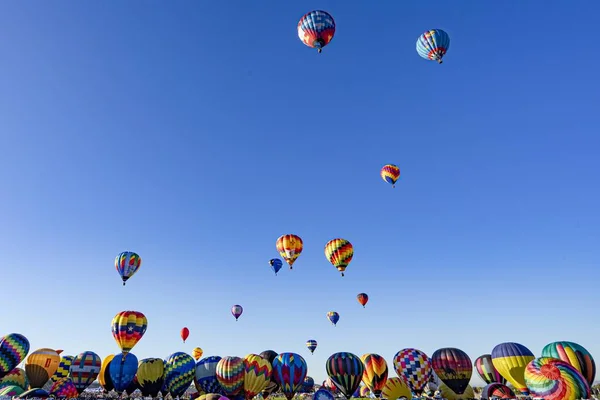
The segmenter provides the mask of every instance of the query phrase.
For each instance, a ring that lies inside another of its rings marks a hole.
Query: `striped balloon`
[[[462,395],[469,384],[472,374],[473,365],[469,356],[463,351],[457,348],[443,348],[435,351],[431,358],[432,367],[435,373],[440,379],[445,384],[456,394]]]
[[[298,236],[294,234],[286,234],[279,237],[276,242],[276,248],[280,255],[288,264],[291,270],[293,269],[293,265],[302,252],[303,248],[303,243],[302,239]]]
[[[307,374],[307,364],[303,357],[295,353],[281,353],[274,359],[272,364],[273,370],[273,379],[280,387],[282,392],[288,400],[292,399],[297,390],[299,390],[305,379]]]
[[[270,383],[272,371],[272,366],[270,362],[261,356],[254,354],[247,354],[244,359],[244,372],[243,391],[246,400],[250,400],[263,391],[267,386]]]
[[[29,387],[29,382],[26,373],[23,369],[19,368],[15,368],[7,374],[2,378],[0,380],[0,389],[9,386],[18,386],[25,390]]]
[[[392,185],[393,189],[395,187],[395,183],[396,183],[400,176],[400,171],[399,167],[393,164],[387,164],[382,167],[380,174],[383,180],[388,183]]]
[[[75,357],[70,355],[61,356],[57,370],[56,370],[51,379],[54,383],[60,379],[68,377],[69,371]]]
[[[531,394],[535,397],[540,397],[546,400],[565,400],[590,399],[590,388],[586,380],[577,369],[565,362],[551,357],[541,357],[533,360],[527,365],[524,375],[525,382]]]
[[[416,45],[417,53],[424,59],[436,61],[441,64],[444,56],[449,49],[450,39],[448,34],[444,31],[440,29],[426,30],[417,40]]]
[[[29,352],[30,346],[29,341],[23,335],[16,333],[12,333],[2,337],[0,340],[0,378],[2,378],[19,365],[25,358]]]
[[[595,377],[596,371],[595,361],[589,352],[582,346],[576,343],[564,341],[550,343],[544,347],[541,353],[541,357],[551,357],[559,359],[568,363],[578,370],[586,379],[589,385],[593,385]]]
[[[71,380],[80,394],[90,385],[95,381],[99,374],[101,367],[101,359],[97,354],[91,351],[87,351],[76,356],[70,368],[69,376]]]
[[[171,395],[174,398],[182,396],[192,383],[195,375],[195,361],[189,354],[182,352],[176,352],[169,356],[165,361],[165,384],[168,391]]]
[[[125,286],[127,280],[131,278],[139,269],[142,261],[140,256],[134,252],[126,251],[119,254],[115,259],[115,267],[117,271],[121,277],[123,282],[123,286]]]
[[[216,375],[217,379],[227,396],[231,398],[237,395],[242,391],[244,383],[245,368],[243,359],[235,356],[226,356],[219,361],[216,367]]]
[[[529,362],[535,358],[533,354],[528,348],[521,344],[513,342],[507,342],[496,345],[491,354],[493,364],[496,369],[513,387],[524,395],[529,395],[529,391],[524,381],[524,371]]]
[[[352,353],[346,352],[339,352],[330,356],[326,362],[326,370],[329,377],[347,399],[351,397],[358,388],[361,382],[365,368],[363,363],[360,358]]]
[[[344,272],[352,260],[354,252],[352,243],[345,239],[337,238],[331,240],[326,244],[325,249],[325,255],[331,264],[336,267],[338,271],[340,271],[342,276],[344,276]]]
[[[377,354],[364,354],[361,358],[365,368],[362,378],[363,383],[365,384],[376,397],[379,397],[386,384],[388,377],[388,366],[386,360],[381,356]]]
[[[147,319],[143,313],[135,311],[121,311],[112,319],[112,333],[115,340],[121,349],[124,357],[142,338],[147,328]]]
[[[306,46],[317,49],[320,54],[323,48],[333,39],[335,32],[335,22],[332,16],[327,12],[320,10],[315,10],[304,15],[300,20],[297,27],[299,38]]]
[[[497,383],[506,384],[506,379],[497,371],[492,362],[492,358],[490,354],[484,354],[476,359],[474,364],[475,368],[482,380],[488,384]]]
[[[306,345],[309,350],[312,353],[310,354],[314,354],[314,350],[316,350],[318,344],[316,340],[312,339],[306,342]]]

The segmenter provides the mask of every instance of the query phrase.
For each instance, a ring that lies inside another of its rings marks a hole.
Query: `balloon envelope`
[[[137,378],[139,386],[143,396],[156,397],[164,384],[164,363],[162,359],[158,358],[147,358],[142,360],[138,363]]]
[[[532,352],[527,348],[520,344],[512,342],[506,342],[495,346],[491,354],[493,364],[496,369],[506,380],[512,384],[515,389],[526,395],[530,394],[524,380],[524,372],[528,363],[535,358]]]
[[[35,351],[28,356],[25,363],[25,369],[31,388],[42,388],[54,374],[58,368],[60,360],[60,355],[55,350],[47,348],[43,348]]]
[[[243,390],[245,372],[244,365],[244,360],[238,357],[232,356],[226,356],[219,361],[216,367],[216,375],[218,380],[226,395],[231,398],[239,394]]]
[[[445,384],[456,394],[463,394],[469,384],[471,378],[473,366],[470,357],[463,351],[456,348],[443,348],[435,351],[431,358],[432,367],[435,373],[440,379]]]
[[[506,384],[506,380],[496,369],[493,364],[491,354],[484,354],[476,359],[474,364],[475,368],[482,380],[488,384],[497,383]]]
[[[165,368],[165,384],[168,391],[173,398],[183,395],[192,383],[195,373],[195,362],[191,356],[182,352],[176,352],[167,358]]]
[[[195,381],[197,385],[201,387],[204,392],[215,394],[225,394],[216,376],[216,369],[221,357],[219,356],[211,356],[202,359],[196,364],[195,371]]]
[[[128,388],[128,387],[133,381],[136,375],[138,367],[138,359],[133,353],[121,354],[116,355],[109,364],[109,374],[115,390],[117,393],[121,393]]]
[[[97,354],[91,351],[87,351],[76,356],[70,368],[69,376],[80,394],[97,378],[101,368],[101,359]]]
[[[15,368],[24,360],[28,353],[30,348],[29,341],[23,335],[16,333],[11,333],[0,338],[0,378],[4,377],[8,373]]]
[[[428,382],[432,373],[431,361],[425,353],[417,349],[411,348],[406,348],[395,354],[393,363],[397,375],[403,379],[414,394],[418,397],[420,396]]]
[[[301,386],[307,374],[307,365],[305,359],[298,354],[286,352],[280,354],[274,359],[272,364],[273,370],[273,378],[280,387],[282,392],[288,400],[291,400],[296,392]]]
[[[339,352],[330,356],[326,362],[326,370],[329,377],[347,399],[349,399],[358,388],[362,379],[365,368],[363,363],[360,358],[352,353],[346,352]]]
[[[552,357],[567,362],[579,371],[586,379],[589,385],[593,385],[595,377],[596,371],[595,361],[589,352],[582,346],[574,342],[562,341],[547,344],[543,349],[541,355],[543,357]]]

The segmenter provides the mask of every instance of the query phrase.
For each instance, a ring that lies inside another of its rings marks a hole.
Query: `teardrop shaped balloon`
[[[131,351],[143,336],[147,328],[147,319],[143,313],[135,311],[123,311],[116,314],[112,321],[112,333],[115,340],[119,346],[124,356],[130,351]]]
[[[593,385],[595,377],[596,371],[595,361],[589,352],[582,346],[573,342],[563,341],[559,341],[548,344],[544,347],[541,354],[542,357],[552,357],[566,362],[575,368],[583,375],[590,386]]]
[[[541,357],[533,360],[528,364],[524,372],[524,380],[531,394],[535,397],[539,397],[545,400],[566,400],[589,399],[591,398],[590,388],[587,381],[579,371],[568,363],[561,360],[549,357]]]
[[[29,341],[23,335],[16,333],[11,333],[0,338],[0,378],[4,377],[8,373],[19,365],[25,358],[29,352],[30,346]]]
[[[164,363],[162,359],[158,358],[146,358],[139,361],[138,365],[137,374],[136,374],[139,387],[141,392],[144,397],[156,397],[163,386],[164,380]]]
[[[270,380],[272,373],[272,366],[270,362],[259,355],[253,354],[249,354],[244,357],[244,376],[243,391],[245,400],[251,400],[265,389],[270,382]]]
[[[535,358],[532,352],[526,347],[518,343],[510,342],[506,342],[495,346],[491,354],[493,364],[497,371],[517,390],[521,392],[524,396],[530,395],[524,380],[524,372],[527,364]]]
[[[338,352],[330,356],[326,362],[326,370],[329,377],[347,399],[349,399],[358,388],[361,382],[364,372],[364,365],[360,358],[352,353],[346,352]]]
[[[192,353],[193,358],[197,361],[202,357],[203,353],[203,352],[202,348],[198,347],[195,347]]]
[[[282,268],[283,264],[281,260],[277,258],[276,258],[269,260],[269,265],[274,272],[276,276],[277,274],[281,268]]]
[[[202,359],[196,364],[195,371],[195,381],[197,385],[201,387],[204,392],[216,394],[225,394],[217,378],[216,371],[217,366],[222,357],[218,356],[211,356]]]
[[[474,365],[478,373],[482,380],[488,384],[495,383],[500,383],[504,385],[506,384],[506,379],[503,378],[501,374],[497,371],[493,365],[492,359],[490,354],[484,354],[476,359]]]
[[[383,357],[377,354],[371,353],[362,355],[361,360],[364,365],[364,372],[362,377],[362,381],[376,397],[380,397],[380,396],[388,378],[388,367],[387,363]]]
[[[357,295],[357,299],[364,309],[369,299],[368,295],[365,293],[360,293]]]
[[[406,348],[395,354],[393,363],[396,373],[400,377],[406,382],[412,393],[419,397],[423,391],[424,387],[426,386],[433,371],[431,366],[431,362],[428,356],[423,352],[417,349],[411,348]]]
[[[216,376],[227,397],[231,398],[237,395],[242,391],[244,383],[244,376],[245,372],[244,365],[244,360],[238,357],[232,356],[226,356],[221,359],[217,365],[216,370]]]
[[[243,307],[240,305],[234,305],[233,307],[232,305],[231,312],[233,316],[234,316],[236,321],[237,321],[240,316],[242,315],[243,311]]]
[[[182,396],[191,385],[193,381],[195,373],[195,366],[196,364],[191,356],[183,352],[175,352],[166,359],[165,374],[165,382],[168,392],[174,398]]]
[[[425,31],[417,40],[416,45],[417,53],[424,59],[437,61],[440,65],[443,62],[442,59],[449,49],[450,39],[448,34],[444,31],[440,29],[433,29]]]
[[[334,311],[331,311],[327,313],[327,317],[335,327],[340,318],[338,313]]]
[[[344,276],[344,272],[352,260],[354,252],[353,245],[346,239],[337,238],[331,240],[326,244],[325,249],[325,256],[334,267],[339,271],[340,271],[342,276]]]
[[[455,393],[460,395],[463,394],[469,384],[471,378],[473,366],[470,357],[463,351],[456,348],[443,348],[435,351],[431,358],[432,367],[435,373],[440,379],[445,384]]]
[[[280,255],[288,264],[291,270],[293,269],[293,265],[302,252],[303,248],[303,243],[302,239],[298,236],[294,234],[287,234],[279,237],[276,242],[276,248]]]
[[[183,327],[180,333],[180,335],[183,341],[184,344],[185,342],[189,336],[190,332],[188,328],[187,327]]]
[[[278,355],[273,361],[273,378],[280,387],[285,397],[289,400],[293,398],[297,390],[299,390],[307,374],[307,364],[303,357],[295,353],[286,352]]]
[[[128,353],[126,354],[117,354],[112,360],[109,365],[109,374],[115,390],[118,393],[123,393],[133,381],[136,375],[138,368],[138,358],[132,353]]]
[[[336,27],[333,17],[327,12],[320,10],[314,10],[304,15],[298,23],[297,29],[299,38],[306,46],[317,49],[319,54],[325,46],[330,43],[334,36]]]
[[[25,369],[31,388],[41,388],[49,381],[51,376],[57,371],[60,360],[60,356],[55,350],[48,348],[42,348],[31,353],[27,358],[25,364]]]
[[[79,394],[80,394],[95,381],[99,374],[101,367],[101,359],[97,354],[91,351],[87,351],[76,356],[70,368],[69,377],[77,389]]]
[[[400,176],[400,170],[398,166],[393,164],[387,164],[382,167],[382,168],[380,172],[381,178],[386,182],[392,185],[393,189],[395,187],[395,183],[396,183]]]
[[[306,342],[306,345],[309,350],[312,353],[310,354],[314,354],[314,350],[316,350],[318,344],[316,340],[312,339]]]
[[[125,286],[127,280],[131,278],[139,269],[141,266],[141,257],[135,252],[126,251],[119,254],[115,259],[115,267],[117,271],[121,277],[123,282],[123,286]]]

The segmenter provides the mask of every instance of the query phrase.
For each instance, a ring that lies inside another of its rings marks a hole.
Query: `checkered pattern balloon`
[[[399,377],[404,380],[413,393],[417,396],[421,396],[420,395],[427,384],[432,373],[431,363],[429,357],[423,352],[419,350],[411,348],[407,348],[400,351],[395,355],[393,363],[396,372]]]

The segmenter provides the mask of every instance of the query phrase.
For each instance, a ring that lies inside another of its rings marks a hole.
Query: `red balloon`
[[[365,293],[360,293],[357,295],[357,299],[358,301],[363,307],[364,308],[367,303],[369,299],[368,295]]]
[[[189,329],[187,327],[183,327],[181,331],[181,339],[182,337],[184,344],[189,335]]]

